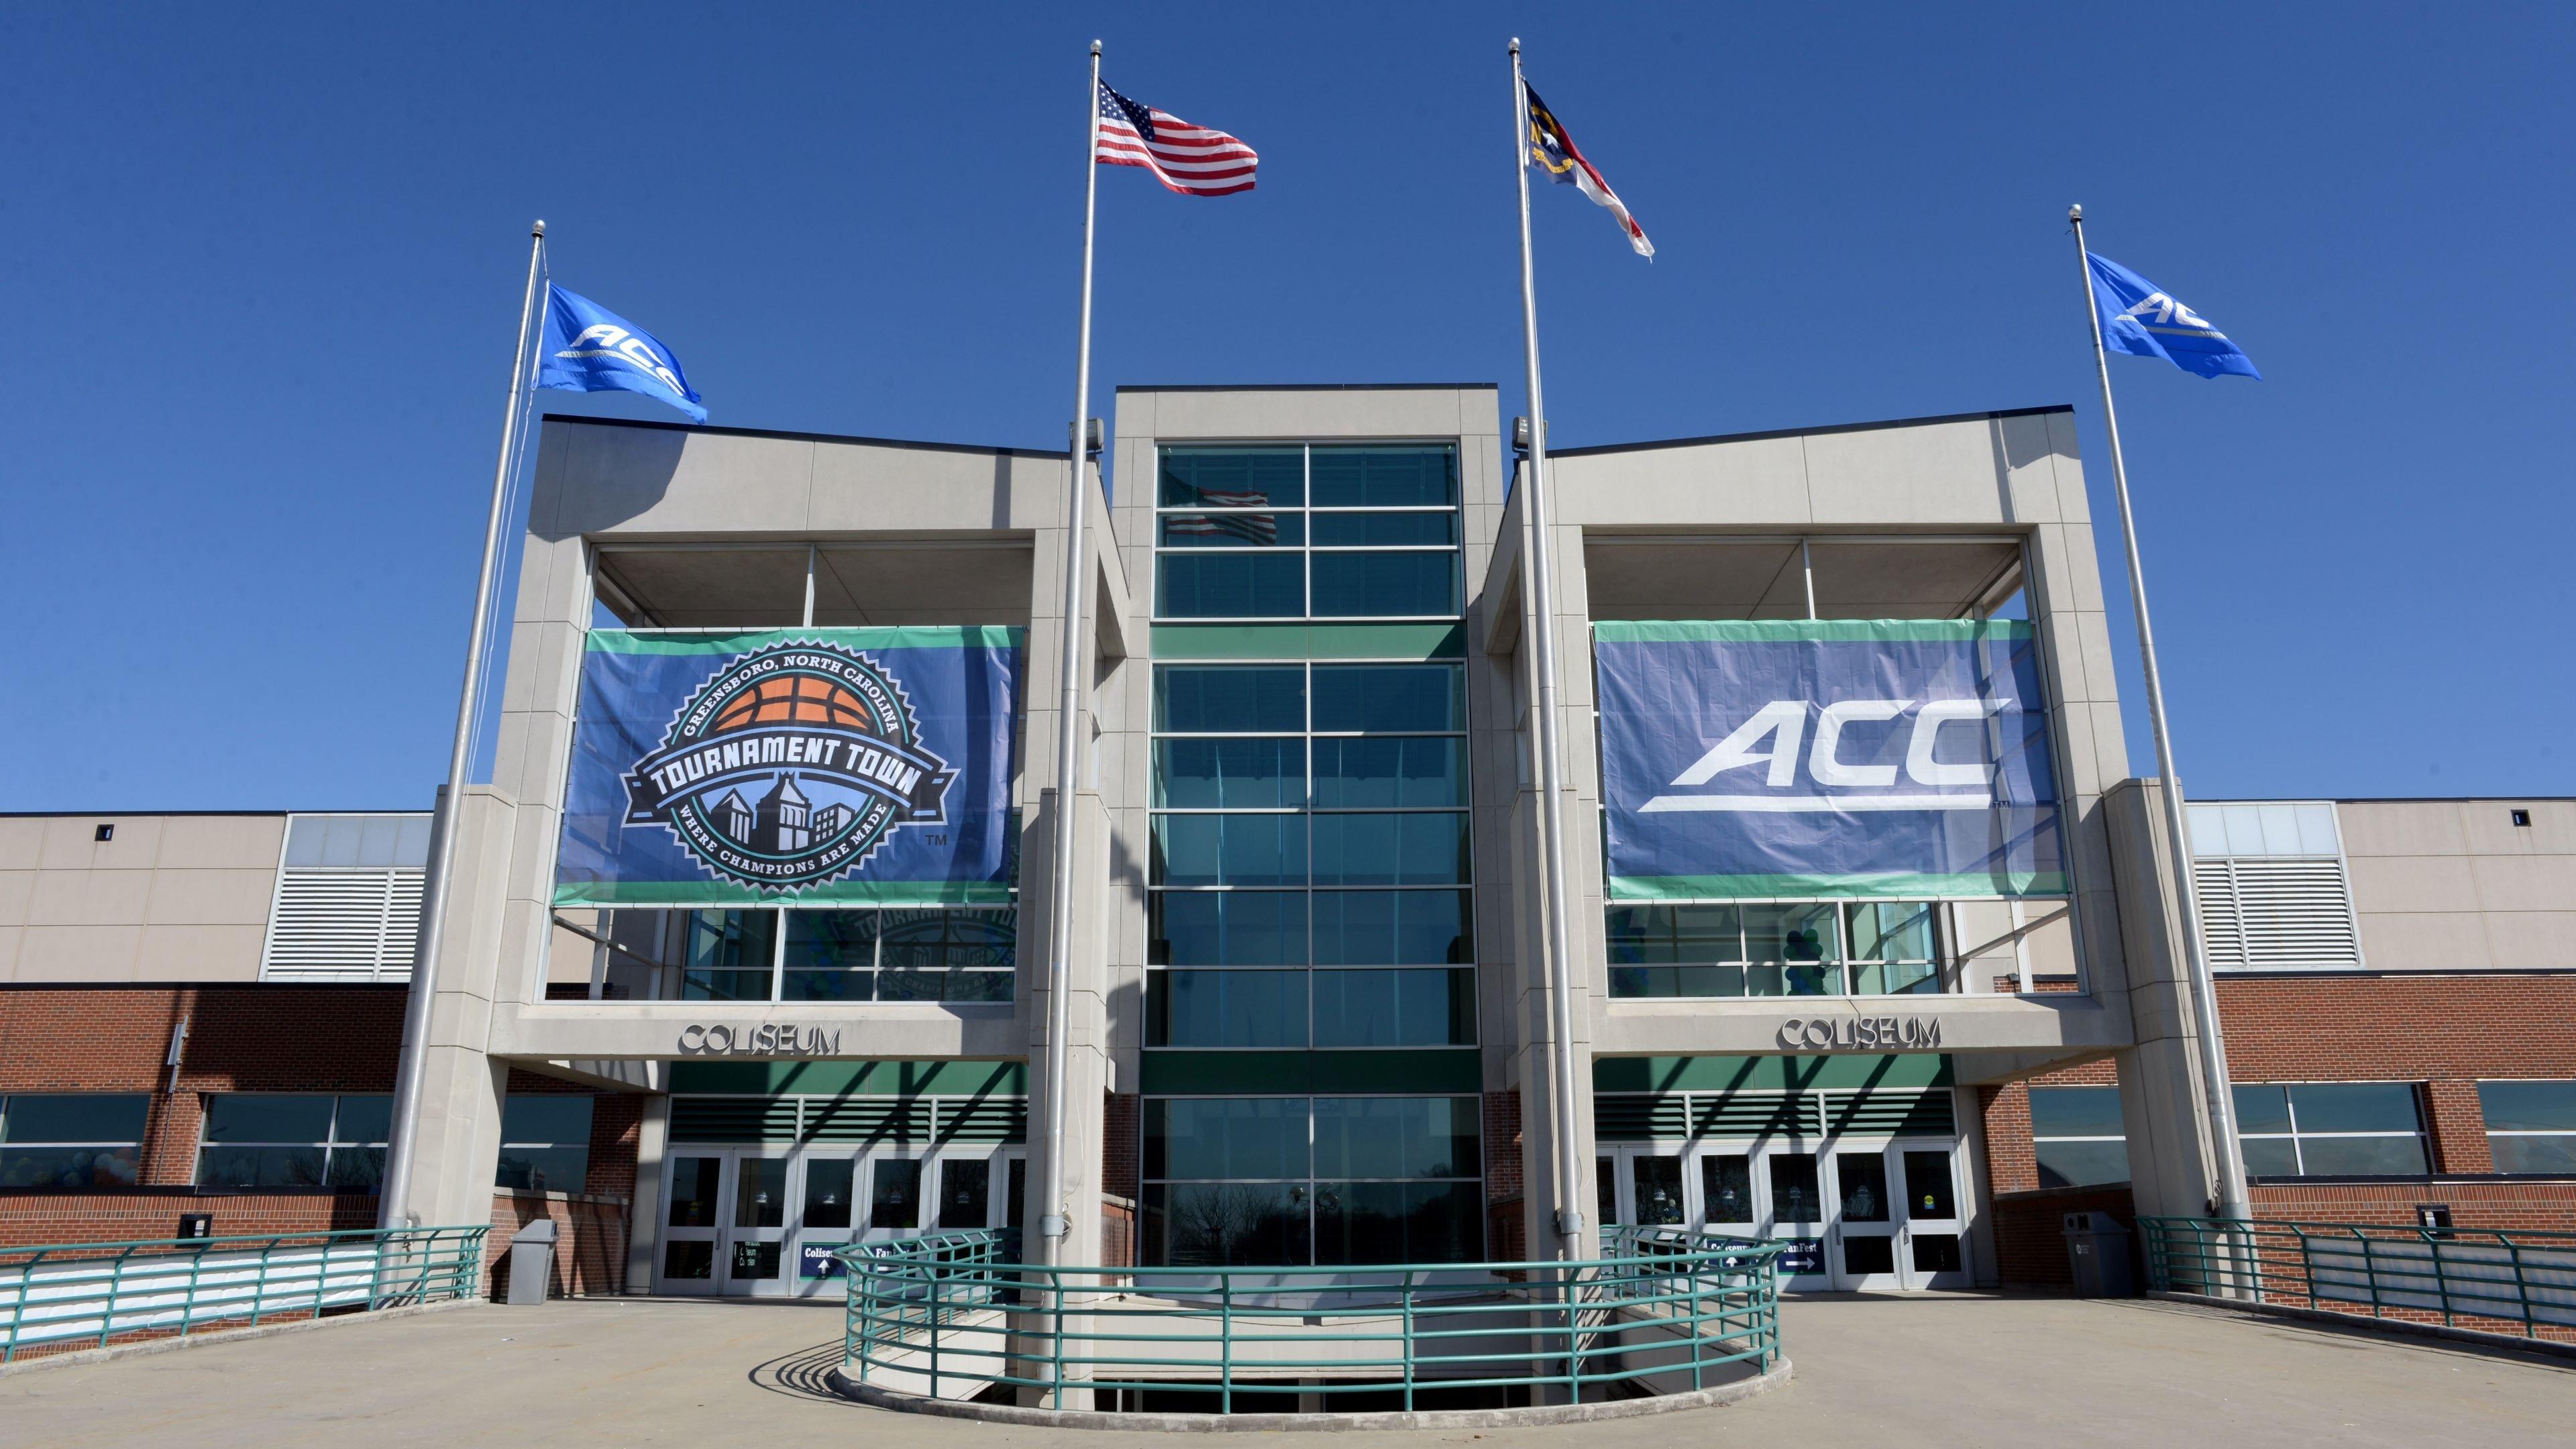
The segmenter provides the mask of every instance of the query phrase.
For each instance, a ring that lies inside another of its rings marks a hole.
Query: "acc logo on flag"
[[[616,325],[602,323],[590,326],[573,339],[570,347],[552,354],[559,359],[570,360],[608,357],[621,359],[653,375],[675,391],[684,391],[684,384],[644,339]],[[596,349],[584,350],[584,344],[596,341],[600,345]]]

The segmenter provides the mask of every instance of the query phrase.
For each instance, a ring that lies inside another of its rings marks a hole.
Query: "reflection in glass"
[[[1952,1219],[1958,1216],[1949,1155],[1946,1151],[1910,1151],[1901,1154],[1907,1194],[1907,1215],[1913,1218]]]
[[[1274,891],[1179,892],[1157,891],[1148,897],[1148,964],[1171,966],[1235,966],[1304,965],[1307,959],[1307,896],[1301,892]]]
[[[898,1158],[880,1158],[872,1163],[870,1169],[870,1203],[868,1225],[871,1229],[913,1230],[919,1226],[919,1206],[922,1164],[918,1159]]]
[[[945,1159],[940,1163],[938,1225],[942,1229],[981,1229],[989,1224],[990,1162],[982,1159]]]
[[[1375,970],[1322,970],[1314,972],[1314,1045],[1319,1047],[1468,1046],[1475,1041],[1473,971],[1461,969]]]
[[[1842,1221],[1847,1222],[1877,1223],[1890,1221],[1886,1166],[1883,1154],[1836,1153],[1835,1160]]]
[[[671,1159],[668,1222],[672,1227],[712,1227],[716,1224],[721,1159],[709,1156],[682,1156]]]
[[[1817,1161],[1812,1153],[1775,1153],[1768,1159],[1773,1220],[1781,1224],[1817,1224],[1823,1221]]]
[[[853,1185],[857,1162],[850,1158],[829,1158],[809,1155],[806,1162],[802,1225],[808,1229],[847,1229],[852,1221]]]
[[[1638,1155],[1632,1158],[1632,1187],[1636,1224],[1640,1226],[1672,1226],[1682,1224],[1684,1216],[1680,1157],[1668,1155]]]
[[[1148,973],[1146,1045],[1159,1047],[1226,1048],[1291,1048],[1307,1046],[1306,973],[1299,970],[1157,970]]]
[[[1155,808],[1190,809],[1255,809],[1296,808],[1305,804],[1305,744],[1301,738],[1160,738],[1153,741],[1152,804]]]
[[[1303,1265],[1311,1260],[1307,1189],[1300,1183],[1149,1183],[1145,1188],[1146,1261],[1177,1266]]]
[[[786,1159],[743,1157],[736,1160],[734,1227],[742,1228],[765,1228],[782,1226],[784,1222]]]
[[[1711,1225],[1744,1225],[1753,1222],[1752,1186],[1749,1155],[1744,1154],[1712,1154],[1701,1158],[1704,1218]]]

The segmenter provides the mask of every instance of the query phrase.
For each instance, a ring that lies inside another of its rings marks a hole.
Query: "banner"
[[[1008,901],[1016,854],[1011,797],[1024,631],[1013,627],[798,628],[722,634],[591,630],[585,656],[555,894],[557,905],[703,905],[789,900],[916,904]]]
[[[1593,625],[1610,897],[1629,900],[1796,896],[1937,897],[2065,894],[2067,884],[2046,715],[2032,628],[2025,620],[1600,622]]]

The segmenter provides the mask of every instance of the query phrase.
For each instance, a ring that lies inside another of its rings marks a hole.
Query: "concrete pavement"
[[[1914,1298],[1798,1298],[1784,1304],[1784,1335],[1797,1375],[1787,1389],[1735,1407],[1543,1429],[1396,1431],[1333,1435],[1334,1445],[1600,1446],[1615,1449],[1688,1442],[1760,1444],[2046,1446],[2201,1442],[2231,1445],[2565,1444],[2576,1420],[2576,1363],[2163,1304],[1949,1295]],[[824,1381],[840,1350],[838,1306],[660,1301],[561,1301],[538,1308],[481,1307],[398,1320],[349,1322],[310,1332],[0,1377],[0,1442],[61,1449],[163,1442],[195,1449],[338,1449],[363,1444],[679,1445],[893,1443],[928,1449],[1208,1442],[1171,1436],[1031,1429],[891,1414],[838,1399]]]

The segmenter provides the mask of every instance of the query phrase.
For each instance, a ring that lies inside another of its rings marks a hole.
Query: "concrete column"
[[[2128,780],[2105,794],[2134,1045],[2115,1054],[2133,1189],[2138,1211],[2148,1215],[2199,1216],[2209,1212],[2217,1197],[2216,1150],[2206,1106],[2181,921],[2171,880],[2174,859],[2153,781]]]
[[[659,1233],[667,1165],[667,1148],[671,1101],[668,1093],[655,1093],[644,1098],[638,1137],[636,1175],[630,1212],[630,1236],[626,1279],[628,1292],[640,1294],[654,1291],[659,1261]]]
[[[489,909],[501,897],[518,813],[506,796],[486,786],[468,789],[460,808],[454,884],[448,895],[448,917],[434,983],[423,1065],[409,1201],[400,1208],[425,1226],[484,1222],[490,1217],[508,1065],[488,1056],[501,962],[515,913]]]

